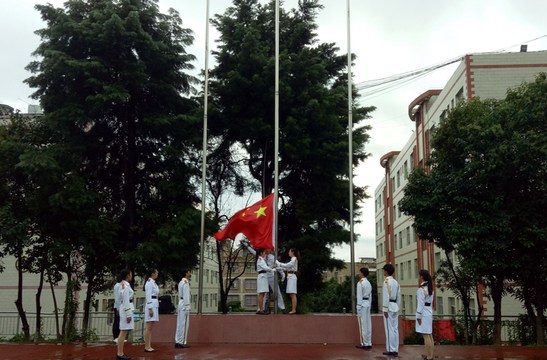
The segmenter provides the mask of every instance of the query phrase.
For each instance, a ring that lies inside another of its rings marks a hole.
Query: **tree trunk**
[[[43,287],[44,279],[44,274],[45,268],[42,266],[40,273],[39,282],[36,295],[35,294],[36,312],[36,325],[35,329],[34,342],[37,343],[41,340],[41,295]]]
[[[501,328],[502,324],[501,313],[502,297],[504,288],[504,278],[498,275],[491,284],[492,295],[492,299],[494,303],[494,324],[493,339],[495,345],[501,345]]]
[[[225,282],[223,278],[223,261],[221,251],[221,247],[218,241],[216,243],[217,258],[218,260],[218,265],[219,273],[218,271],[219,278],[220,300],[220,311],[224,314],[228,314],[227,297],[227,292],[225,288]]]
[[[23,289],[23,275],[22,252],[20,244],[18,244],[17,259],[18,283],[18,294],[15,303],[20,319],[21,317],[23,335],[26,342],[30,339],[30,327],[24,310],[22,301],[23,295],[22,293]]]
[[[136,193],[135,195],[136,185],[135,173],[136,165],[136,124],[134,119],[127,112],[127,108],[124,108],[123,113],[125,136],[125,150],[123,166],[124,180],[122,193],[125,206],[122,221],[122,237],[124,240],[126,251],[130,251],[135,249],[137,244],[132,231],[135,221],[135,213]],[[131,264],[127,264],[128,268],[132,268]]]
[[[544,325],[545,321],[544,310],[545,310],[544,297],[545,288],[541,285],[545,282],[542,282],[539,281],[535,283],[536,293],[535,302],[536,314],[535,321],[536,335],[536,339],[537,345],[545,345],[545,336]]]
[[[87,285],[86,298],[84,302],[84,313],[82,327],[82,334],[83,342],[86,343],[88,338],[89,321],[90,315],[90,307],[93,297],[93,289],[94,285],[93,276],[93,269],[88,274],[87,281]]]
[[[56,330],[57,340],[61,339],[61,335],[59,319],[59,315],[56,297],[51,277],[51,275],[48,271],[48,281],[50,285],[50,290],[51,290],[54,308],[55,320],[56,326]]]

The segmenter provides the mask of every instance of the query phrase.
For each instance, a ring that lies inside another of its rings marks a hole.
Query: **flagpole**
[[[199,273],[198,296],[197,313],[201,314],[202,310],[204,267],[205,228],[206,195],[206,173],[207,151],[207,133],[208,125],[207,127],[208,105],[208,68],[209,46],[209,5],[210,1],[206,0],[206,16],[205,49],[205,68],[204,91],[204,102],[203,125],[203,137],[202,160],[202,192],[201,215],[200,249]]]
[[[275,124],[274,151],[274,227],[273,231],[274,241],[274,253],[275,259],[278,259],[278,206],[279,166],[278,162],[279,148],[279,0],[275,0],[275,79],[274,102],[274,120]],[[278,286],[277,275],[274,278],[274,303],[274,313],[277,313],[277,297],[281,295],[277,294],[278,290]]]
[[[350,248],[351,283],[352,314],[355,314],[356,305],[355,290],[355,261],[354,238],[354,220],[353,197],[354,188],[353,183],[353,141],[352,132],[353,128],[352,111],[352,64],[350,27],[350,0],[347,0],[347,40],[348,84],[348,135],[349,149],[348,153],[349,163],[349,198]]]

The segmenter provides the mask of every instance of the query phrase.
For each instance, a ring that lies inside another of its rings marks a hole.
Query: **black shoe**
[[[192,346],[185,344],[184,343],[182,347],[185,348],[189,348]]]
[[[130,357],[124,354],[125,355],[117,355],[117,359],[123,360],[127,360],[131,359]]]
[[[363,345],[355,345],[356,348],[360,349],[364,349],[367,348]]]
[[[382,353],[383,355],[392,356],[396,356],[399,354],[396,352],[386,352],[388,351]]]
[[[370,345],[366,346],[364,346],[363,349],[367,350],[371,350],[372,348],[372,346]]]
[[[175,344],[175,348],[184,348],[185,346],[183,344],[177,343]]]

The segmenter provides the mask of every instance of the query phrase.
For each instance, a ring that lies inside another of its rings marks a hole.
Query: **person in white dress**
[[[416,299],[417,299],[416,322],[416,333],[422,334],[424,341],[424,345],[426,353],[426,360],[432,360],[434,355],[434,342],[432,332],[433,317],[432,304],[433,306],[434,292],[431,276],[428,270],[423,269],[419,271],[419,282],[420,286],[417,292]]]
[[[269,309],[269,296],[270,292],[274,293],[275,285],[275,272],[267,272],[268,281],[269,287],[269,292],[265,294],[264,299],[264,306],[263,308],[266,313]],[[272,269],[275,265],[275,256],[273,255],[271,250],[265,250],[265,260],[267,265]],[[283,298],[278,282],[276,295],[277,297],[277,306],[279,310],[284,311],[285,306]],[[248,252],[254,256],[256,256],[256,251],[250,244],[247,240],[241,240],[240,244],[247,249]],[[285,273],[280,267],[277,271],[281,277],[280,282],[283,282],[285,278]],[[260,310],[260,307],[257,308]]]
[[[120,331],[119,326],[120,321],[119,314],[119,308],[121,304],[120,295],[121,282],[122,280],[119,274],[116,278],[116,283],[113,288],[114,304],[113,303],[114,315],[114,321],[112,322],[112,326],[113,342],[117,344]]]
[[[159,292],[159,288],[155,281],[159,274],[157,269],[150,269],[148,273],[148,278],[143,287],[146,296],[146,300],[144,306],[144,317],[145,327],[144,332],[145,352],[153,352],[156,350],[151,345],[153,327],[155,323],[159,321],[159,303],[158,298]]]
[[[372,337],[371,316],[372,288],[370,283],[367,278],[369,274],[369,268],[364,267],[359,270],[359,275],[360,279],[356,286],[357,312],[358,323],[359,327],[360,344],[355,347],[367,350],[372,350]]]
[[[275,269],[269,266],[266,262],[267,251],[264,249],[259,249],[256,251],[257,257],[256,263],[257,279],[257,291],[258,297],[257,302],[258,308],[257,314],[266,314],[264,300],[266,295],[269,291],[268,273],[272,273],[275,272]]]
[[[191,298],[189,281],[191,277],[191,271],[185,269],[183,272],[183,277],[178,286],[178,298],[179,296],[178,307],[177,322],[175,340],[175,348],[187,348],[191,346],[187,344],[188,334]]]
[[[120,274],[122,279],[120,289],[120,297],[121,303],[119,309],[120,322],[119,327],[120,331],[117,344],[117,358],[123,360],[131,359],[130,357],[124,354],[124,345],[128,332],[134,329],[134,321],[133,316],[134,310],[134,306],[133,302],[134,292],[130,285],[133,277],[131,270],[125,269]]]
[[[399,343],[398,320],[398,312],[400,307],[401,297],[399,283],[395,280],[393,276],[395,269],[392,264],[386,264],[383,268],[385,279],[383,284],[382,299],[382,309],[384,316],[384,322],[386,341],[386,350],[382,355],[394,356],[398,356]]]
[[[283,263],[276,261],[277,266],[287,271],[287,278],[286,293],[290,296],[291,300],[291,304],[292,310],[288,313],[292,315],[297,313],[297,278],[298,264],[301,258],[299,253],[297,249],[291,248],[289,252],[290,261],[287,263]]]

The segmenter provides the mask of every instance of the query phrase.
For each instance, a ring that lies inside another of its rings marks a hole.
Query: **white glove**
[[[281,272],[281,280],[279,281],[283,282],[285,280],[285,276],[286,277],[284,272]]]

